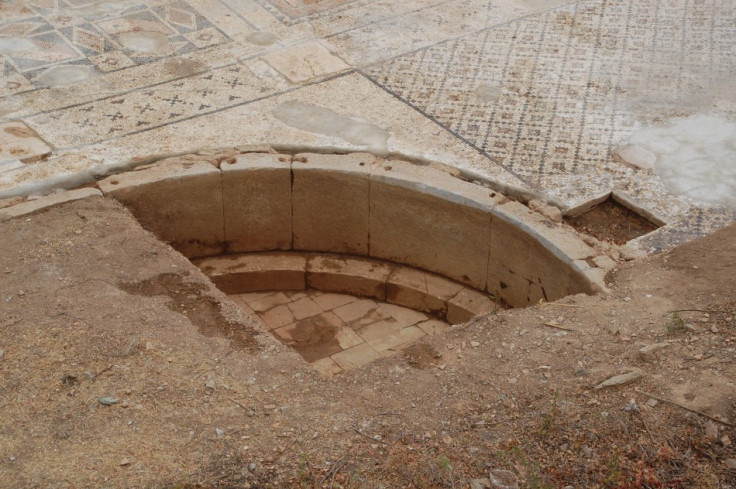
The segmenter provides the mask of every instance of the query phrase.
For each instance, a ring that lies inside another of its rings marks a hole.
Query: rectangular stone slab
[[[345,155],[300,154],[295,157],[292,165],[293,179],[292,193],[294,250],[319,251],[363,255],[368,254],[369,221],[369,192],[371,167],[376,158],[369,154],[357,153]]]
[[[290,156],[252,153],[239,156],[234,163],[222,163],[222,187],[224,207],[224,232],[228,252],[247,252],[291,249],[292,237],[291,184]]]
[[[224,251],[224,240],[222,188],[219,170],[208,162],[192,160],[192,157],[183,157],[180,161],[175,158],[104,179],[97,185],[103,192],[124,204],[136,217],[143,226],[189,258],[219,254]]]
[[[415,182],[411,180],[410,169],[402,171],[410,163],[391,161],[374,171],[371,184],[370,256],[406,264],[437,273],[482,290],[486,284],[491,218],[489,213],[493,200],[488,198],[488,210],[482,208],[484,203],[465,198],[453,190],[444,195],[441,189],[448,187],[443,180],[453,178],[440,172],[431,176],[422,168],[426,182]]]

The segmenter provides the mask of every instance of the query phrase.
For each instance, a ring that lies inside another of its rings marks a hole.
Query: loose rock
[[[507,470],[492,470],[489,475],[490,487],[494,489],[518,489],[519,486],[516,475],[512,472]]]
[[[481,478],[479,479],[471,479],[469,482],[470,489],[488,489],[492,487],[491,484],[490,480],[486,478]]]
[[[712,421],[708,420],[705,424],[705,433],[707,438],[710,442],[714,442],[718,441],[719,437],[719,433],[718,426]]]
[[[114,398],[110,397],[103,397],[99,399],[99,403],[108,406],[114,405],[114,404],[118,403],[118,400]]]
[[[631,368],[626,372],[622,374],[612,377],[602,382],[593,388],[596,390],[609,387],[611,387],[626,384],[634,381],[642,377],[644,374],[642,370],[637,368]]]

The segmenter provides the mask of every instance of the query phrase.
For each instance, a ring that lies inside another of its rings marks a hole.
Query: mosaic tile
[[[175,56],[229,42],[230,38],[183,0],[161,2],[140,2],[113,14],[81,15],[78,10],[68,8],[66,4],[32,3],[24,9],[0,9],[0,36],[23,36],[31,40],[34,45],[32,49],[0,55],[4,59],[10,63],[31,82],[39,73],[39,68],[83,61],[94,65],[103,72],[110,72],[136,65],[147,64],[162,58]],[[156,32],[168,37],[168,49],[157,52],[137,52],[124,46],[119,35],[128,32]],[[89,1],[77,6],[89,7]],[[19,85],[15,91],[29,88]]]
[[[337,9],[356,3],[361,0],[260,0],[257,2],[283,22],[289,24],[333,12]],[[361,3],[368,3],[364,0]]]
[[[339,58],[333,55],[323,46],[317,42],[308,42],[303,44],[291,47],[265,55],[262,59],[293,83],[299,83],[351,68]]]
[[[50,125],[56,128],[47,132],[56,133],[55,144],[61,147],[71,147],[143,131],[182,120],[236,106],[269,93],[288,88],[284,80],[266,87],[253,78],[252,72],[242,65],[233,65],[182,80],[177,80],[117,96],[108,97],[92,102],[27,119],[33,126],[42,131]],[[59,128],[66,128],[59,133]]]
[[[0,124],[0,162],[11,160],[18,160],[26,162],[31,162],[51,153],[52,149],[29,128],[21,122],[8,122],[10,123]]]

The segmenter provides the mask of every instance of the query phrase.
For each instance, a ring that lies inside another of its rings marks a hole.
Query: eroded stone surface
[[[369,299],[344,294],[326,293],[311,289],[302,291],[234,294],[229,297],[247,312],[258,311],[253,313],[274,336],[297,351],[316,369],[326,375],[332,375],[364,365],[372,361],[405,348],[425,336],[442,332],[450,327],[447,323],[414,310]]]

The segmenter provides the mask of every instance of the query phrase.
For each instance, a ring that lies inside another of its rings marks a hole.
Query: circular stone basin
[[[615,262],[586,244],[574,231],[486,187],[467,182],[438,167],[396,159],[385,159],[366,153],[340,154],[277,154],[266,148],[263,153],[234,150],[172,157],[97,182],[97,189],[128,207],[142,225],[190,259],[223,291],[264,322],[264,326],[314,362],[323,361],[324,372],[361,364],[357,359],[341,363],[334,357],[352,348],[370,348],[381,355],[415,341],[423,330],[416,320],[392,331],[399,323],[397,316],[390,325],[369,323],[384,336],[361,335],[351,318],[318,306],[322,294],[338,294],[372,302],[374,310],[395,306],[444,324],[459,324],[496,311],[501,306],[522,307],[575,294],[605,290],[603,278]],[[87,195],[95,189],[81,189],[0,210],[0,217],[11,217],[54,203]],[[277,297],[267,310],[253,306],[266,296]],[[318,352],[304,345],[333,345]]]

